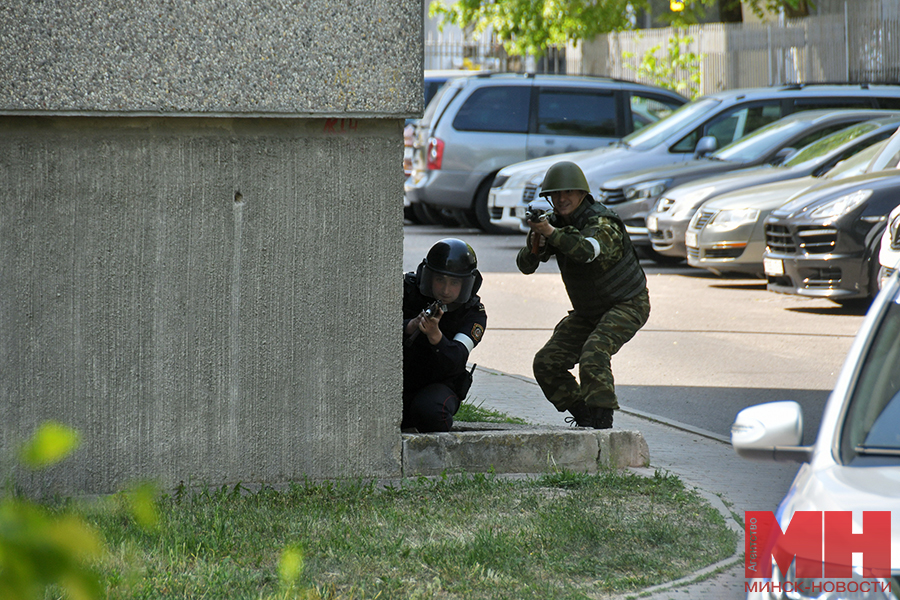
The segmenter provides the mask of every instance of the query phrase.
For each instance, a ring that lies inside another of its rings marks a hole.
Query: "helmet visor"
[[[474,274],[462,276],[461,275],[437,271],[424,264],[419,283],[419,290],[423,295],[438,300],[452,308],[465,303],[470,299],[475,280]]]

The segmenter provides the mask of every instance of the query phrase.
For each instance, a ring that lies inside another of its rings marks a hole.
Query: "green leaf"
[[[293,585],[300,577],[304,568],[304,559],[302,549],[298,546],[289,546],[283,550],[278,567],[279,576],[283,584],[287,586]]]
[[[157,490],[153,483],[144,482],[124,492],[120,493],[119,498],[127,513],[132,517],[139,527],[147,531],[155,531],[159,525],[159,515],[156,502]]]
[[[24,444],[20,452],[20,458],[24,464],[32,468],[37,469],[52,465],[62,460],[78,447],[80,443],[80,436],[77,431],[57,422],[49,421],[41,425],[30,440]]]

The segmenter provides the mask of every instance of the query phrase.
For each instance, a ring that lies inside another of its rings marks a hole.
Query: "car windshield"
[[[794,120],[780,120],[765,126],[714,152],[710,156],[719,160],[732,161],[744,163],[758,160],[774,148],[779,148],[798,133],[802,132],[807,127],[806,123]]]
[[[873,160],[867,168],[867,172],[874,172],[878,171],[898,168],[898,163],[900,163],[900,136],[896,133],[889,138],[888,142]]]
[[[859,455],[874,455],[900,457],[900,298],[896,294],[887,308],[876,335],[866,355],[851,399],[842,434],[842,455],[847,462]]]
[[[787,161],[782,166],[793,167],[809,162],[814,162],[828,154],[833,150],[879,127],[879,124],[871,122],[863,122],[837,131],[803,147]]]
[[[656,146],[685,128],[698,125],[717,108],[721,101],[711,98],[701,98],[682,106],[668,116],[644,127],[623,138],[622,142],[638,150],[645,150]]]
[[[882,140],[862,150],[840,162],[823,176],[827,179],[840,179],[863,174],[873,159],[881,150],[886,145],[888,140]]]

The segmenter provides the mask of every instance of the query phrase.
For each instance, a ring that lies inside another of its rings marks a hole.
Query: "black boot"
[[[591,424],[590,426],[596,429],[610,429],[613,425],[613,420],[614,410],[609,408],[594,407],[590,407],[591,417]]]
[[[592,418],[591,409],[582,401],[580,401],[567,409],[571,416],[564,418],[566,422],[579,427],[592,427]]]

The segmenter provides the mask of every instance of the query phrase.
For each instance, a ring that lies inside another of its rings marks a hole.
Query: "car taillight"
[[[437,138],[430,138],[428,142],[426,157],[427,157],[426,166],[429,170],[441,170],[444,146],[444,142]]]

